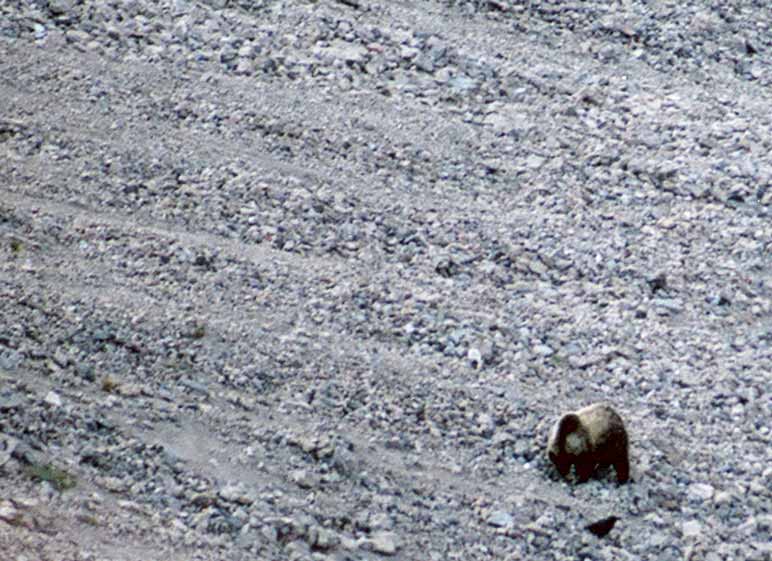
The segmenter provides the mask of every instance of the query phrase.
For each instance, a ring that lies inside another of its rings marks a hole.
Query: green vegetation
[[[94,516],[90,514],[80,513],[75,516],[79,521],[89,525],[97,527],[100,526],[99,520]]]
[[[10,246],[11,252],[15,255],[17,255],[21,253],[23,248],[22,242],[16,239],[11,239],[10,242]]]
[[[24,468],[27,475],[36,480],[49,482],[57,491],[61,492],[75,487],[76,483],[75,477],[65,471],[50,464],[32,464]]]

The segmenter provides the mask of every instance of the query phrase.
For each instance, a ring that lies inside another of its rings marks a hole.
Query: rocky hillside
[[[422,1],[318,0],[4,0],[0,2],[0,545],[5,559],[62,561],[480,559],[767,561],[772,554],[772,39],[772,8],[767,1],[533,0]],[[632,482],[618,487],[608,469],[584,485],[562,480],[544,456],[548,430],[562,413],[594,401],[612,402],[625,419],[631,436]],[[585,526],[612,515],[620,518],[605,537],[595,537]]]

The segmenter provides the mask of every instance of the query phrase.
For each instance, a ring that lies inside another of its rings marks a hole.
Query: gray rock
[[[4,349],[0,351],[0,369],[8,371],[15,371],[23,361],[23,355],[17,351]]]
[[[508,513],[504,511],[494,511],[488,516],[486,521],[490,526],[502,528],[512,526],[514,521],[512,516]]]
[[[435,65],[434,58],[429,54],[422,52],[420,52],[413,62],[418,70],[431,74],[435,71]]]
[[[70,0],[47,0],[47,6],[52,15],[58,17],[70,15],[72,11],[72,5]]]
[[[229,484],[222,488],[218,493],[221,498],[226,501],[242,505],[251,505],[255,500],[251,493],[247,491],[245,487],[241,484]]]
[[[9,393],[0,395],[0,412],[9,413],[15,410],[19,409],[23,406],[24,402],[22,398],[19,394],[15,393]]]
[[[547,357],[553,355],[555,351],[548,345],[542,344],[538,344],[533,347],[533,352],[541,356]]]
[[[391,556],[396,554],[400,546],[398,538],[396,534],[392,532],[379,531],[374,533],[368,538],[364,538],[360,540],[360,545],[363,549],[377,553],[382,555]]]
[[[689,520],[682,523],[681,528],[681,532],[683,537],[687,539],[695,539],[702,535],[703,531],[702,526],[699,521],[693,520]]]
[[[713,498],[715,490],[713,486],[708,484],[702,483],[694,483],[690,485],[688,492],[690,497],[702,501],[707,501]]]
[[[44,398],[44,402],[53,407],[61,407],[63,403],[60,395],[53,391],[49,391]]]
[[[296,484],[302,489],[309,489],[315,487],[318,483],[318,478],[313,477],[308,470],[302,469],[294,470],[290,473],[290,480]]]
[[[310,527],[306,535],[306,540],[313,549],[324,551],[328,551],[333,549],[341,543],[341,539],[334,531],[315,525]]]
[[[731,493],[724,491],[719,491],[715,493],[715,494],[713,499],[714,503],[718,506],[731,504],[734,499]]]
[[[208,395],[209,391],[206,385],[202,383],[193,380],[187,379],[183,379],[179,381],[180,385],[193,391],[204,395]]]
[[[319,47],[314,50],[314,55],[321,59],[333,61],[338,60],[348,64],[362,64],[366,61],[367,51],[366,47],[338,39],[336,39],[328,47]]]
[[[676,299],[664,298],[656,298],[652,300],[652,304],[657,308],[660,313],[679,313],[683,311],[683,307],[681,303]]]
[[[0,467],[7,463],[13,456],[13,454],[17,447],[19,441],[15,438],[11,436],[3,434],[0,434]]]
[[[481,368],[483,363],[482,354],[478,348],[474,347],[470,347],[467,352],[467,359],[469,360],[471,367],[477,369]]]
[[[393,517],[386,513],[372,513],[369,518],[369,530],[384,531],[392,530],[394,526],[394,522]]]
[[[15,504],[8,500],[2,500],[0,503],[0,520],[9,525],[18,526],[23,525],[24,515]]]
[[[478,88],[478,83],[472,78],[462,75],[450,77],[447,81],[447,85],[454,94],[461,95],[466,95],[472,92]]]

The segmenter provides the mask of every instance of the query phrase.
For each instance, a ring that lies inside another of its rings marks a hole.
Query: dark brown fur
[[[566,478],[574,465],[578,482],[587,481],[593,474],[598,466],[614,465],[619,483],[623,483],[629,480],[629,464],[628,437],[623,421],[617,412],[607,404],[596,403],[564,416],[557,422],[550,435],[548,443],[548,456],[560,474]]]

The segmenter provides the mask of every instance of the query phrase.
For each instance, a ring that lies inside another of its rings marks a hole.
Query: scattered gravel
[[[772,527],[772,215],[772,11],[767,2],[523,1],[216,0],[46,1],[0,2],[0,543],[8,559],[94,560],[345,559],[769,559]],[[560,479],[543,456],[548,430],[559,414],[596,400],[612,401],[632,434],[632,483],[617,487],[609,473],[580,486]],[[613,515],[619,519],[606,537],[594,537],[585,526]]]

